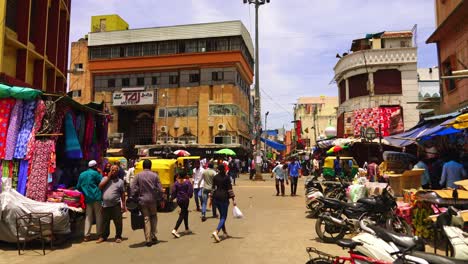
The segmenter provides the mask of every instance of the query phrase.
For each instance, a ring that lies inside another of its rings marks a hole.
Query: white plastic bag
[[[238,218],[239,219],[244,217],[243,213],[241,211],[237,206],[234,206],[233,209],[233,214],[234,218]]]

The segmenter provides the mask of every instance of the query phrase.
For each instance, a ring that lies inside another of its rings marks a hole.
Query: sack
[[[235,218],[239,219],[244,217],[244,216],[240,209],[236,206],[234,206],[233,209],[233,214],[234,218]]]
[[[141,211],[139,210],[137,210],[131,213],[131,224],[132,230],[144,229],[145,224],[144,221],[144,217]]]

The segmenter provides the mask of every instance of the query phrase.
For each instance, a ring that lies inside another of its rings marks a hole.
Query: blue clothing
[[[22,124],[18,134],[14,153],[13,158],[19,159],[23,159],[26,155],[27,147],[33,127],[34,126],[35,118],[36,101],[25,101],[23,107],[23,111]]]
[[[463,167],[463,165],[457,162],[452,160],[444,164],[442,171],[442,176],[440,182],[441,186],[456,189],[459,187],[453,183],[467,178],[467,174]]]
[[[424,186],[430,184],[431,182],[429,171],[428,167],[427,166],[423,161],[419,161],[415,166],[414,164],[414,168],[419,169],[424,169],[424,172],[421,178],[421,185]]]
[[[283,165],[280,164],[276,166],[272,171],[276,175],[276,179],[285,180],[285,179],[287,176],[285,170],[282,169]]]
[[[76,184],[76,189],[83,193],[85,197],[85,204],[89,204],[102,201],[102,193],[98,186],[102,180],[102,176],[99,172],[95,170],[90,168],[80,174],[77,185]]]
[[[334,161],[334,166],[335,176],[341,176],[342,168],[340,162],[340,160],[336,159]]]
[[[225,225],[227,217],[229,205],[229,201],[224,201],[214,200],[214,202],[220,213],[220,219],[219,223],[217,227],[217,231],[220,231]]]
[[[292,177],[298,177],[299,175],[299,170],[301,167],[300,163],[297,161],[295,161],[291,163],[288,166],[289,171],[289,175]]]
[[[65,154],[68,159],[82,159],[83,155],[77,133],[73,123],[73,118],[70,112],[66,114],[64,128],[65,126]]]

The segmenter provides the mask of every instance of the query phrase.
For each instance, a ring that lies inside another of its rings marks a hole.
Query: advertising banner
[[[155,103],[154,98],[154,91],[136,91],[132,92],[114,92],[113,95],[113,106],[119,106],[140,105],[151,105]]]

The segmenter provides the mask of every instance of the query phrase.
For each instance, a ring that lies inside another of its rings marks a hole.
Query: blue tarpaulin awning
[[[270,140],[269,139],[261,138],[261,141],[266,143],[268,146],[277,150],[280,151],[286,150],[286,145]]]

